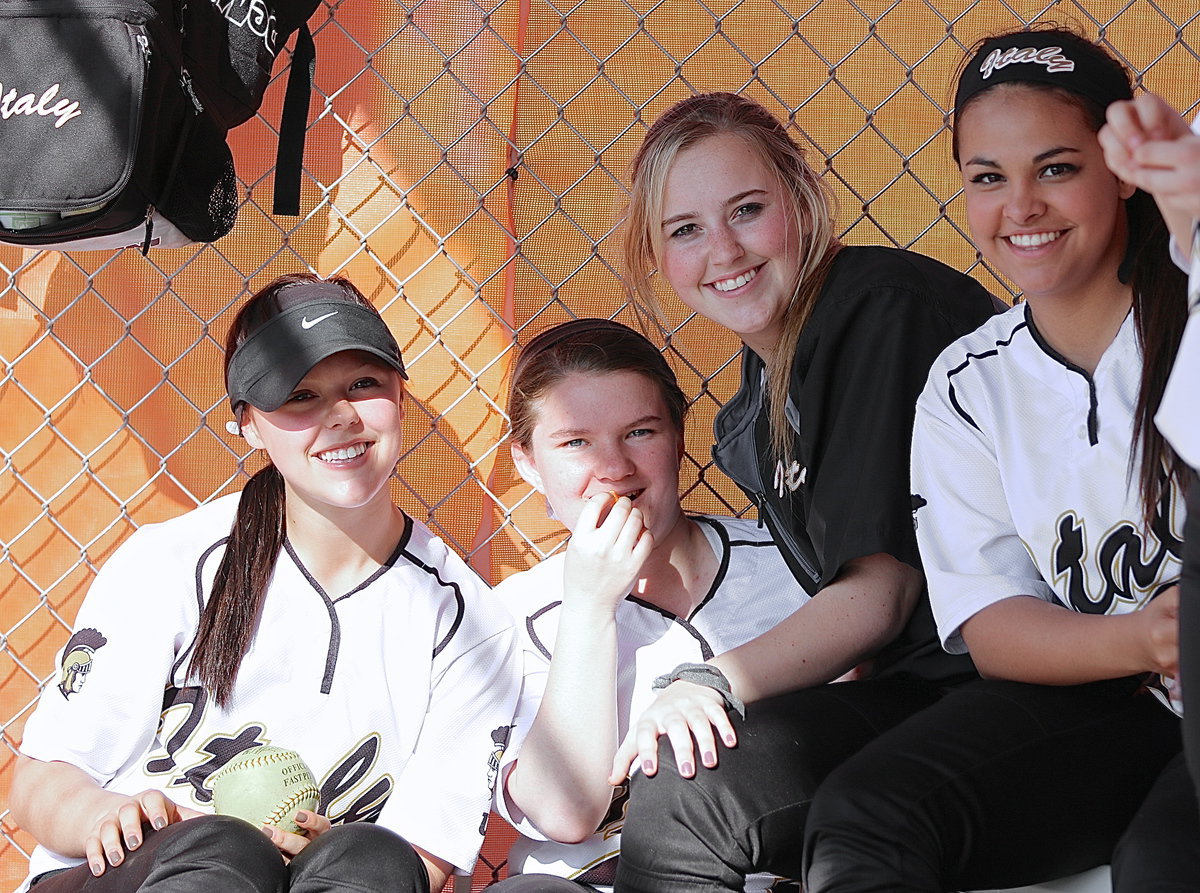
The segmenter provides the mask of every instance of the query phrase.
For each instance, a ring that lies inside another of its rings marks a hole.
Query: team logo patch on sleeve
[[[925,498],[918,494],[911,494],[911,509],[913,517],[914,528],[917,528],[917,514],[920,509],[928,505],[928,501]]]
[[[488,768],[488,788],[493,791],[497,780],[500,763],[507,746],[513,726],[505,725],[494,729],[491,733],[493,749],[489,757]],[[489,811],[484,811],[478,832],[481,836],[485,834]]]
[[[87,628],[75,632],[69,640],[63,652],[60,668],[60,675],[58,687],[65,699],[81,690],[91,669],[95,652],[108,643],[107,639],[95,628]]]
[[[493,749],[489,757],[488,774],[488,783],[489,789],[493,789],[498,775],[499,766],[507,745],[513,725],[500,726],[491,732],[491,737],[493,744]]]

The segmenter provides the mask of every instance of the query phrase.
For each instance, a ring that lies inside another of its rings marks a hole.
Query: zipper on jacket
[[[820,588],[820,576],[801,550],[788,525],[782,524],[762,489],[762,469],[755,462],[755,471],[757,487],[752,491],[747,487],[745,491],[755,503],[758,509],[760,527],[763,523],[764,517],[768,513],[773,523],[767,525],[773,537],[779,541],[777,545],[781,548],[786,548],[788,552],[813,583],[814,592]]]

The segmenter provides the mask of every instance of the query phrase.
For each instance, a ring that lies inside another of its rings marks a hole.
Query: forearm
[[[1118,615],[1091,615],[1078,613],[1032,596],[1016,596],[994,603],[969,619],[962,627],[962,636],[980,673],[984,676],[1045,685],[1071,685],[1122,677],[1159,669],[1154,658],[1146,651],[1144,629],[1148,616],[1141,611]]]
[[[510,802],[546,835],[565,844],[582,840],[595,830],[611,803],[612,789],[607,780],[617,743],[616,688],[616,623],[612,615],[563,606],[544,695],[535,719],[521,747],[516,765],[508,776],[506,792]]]
[[[1191,251],[1193,243],[1193,229],[1197,220],[1185,210],[1160,202],[1159,207],[1164,219],[1177,246],[1179,254],[1186,265],[1192,262]]]
[[[721,669],[730,681],[734,694],[748,702],[834,680],[890,643],[904,627],[922,591],[922,573],[887,554],[877,554],[851,561],[839,576],[791,616],[757,638],[710,661]]]
[[[68,763],[38,761],[22,755],[18,759],[12,782],[9,806],[17,823],[48,849],[67,857],[84,858],[87,836],[99,816],[127,798],[103,789],[84,771]]]

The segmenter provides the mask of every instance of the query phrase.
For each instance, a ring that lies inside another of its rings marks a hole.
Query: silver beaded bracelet
[[[676,681],[684,681],[712,689],[720,694],[726,708],[736,711],[740,717],[745,718],[745,704],[733,694],[729,681],[719,668],[707,663],[682,663],[669,673],[658,676],[654,679],[652,689],[657,690],[663,689]]]

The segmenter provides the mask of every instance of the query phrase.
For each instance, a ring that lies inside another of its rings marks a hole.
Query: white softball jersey
[[[1189,315],[1173,369],[1155,417],[1156,425],[1181,458],[1194,469],[1200,469],[1200,220],[1193,222],[1193,237],[1191,252],[1188,291]],[[1176,246],[1172,244],[1172,251],[1178,265],[1188,271]],[[1200,116],[1192,124],[1193,131],[1200,135]]]
[[[1117,614],[1136,610],[1179,579],[1184,511],[1182,495],[1172,488],[1159,504],[1151,530],[1145,534],[1136,480],[1131,478],[1130,449],[1134,439],[1133,413],[1140,381],[1141,355],[1131,313],[1090,376],[1055,352],[1038,333],[1024,304],[1019,304],[948,347],[935,363],[917,405],[912,458],[912,477],[917,533],[939,636],[948,651],[966,651],[959,629],[966,620],[991,604],[1011,596],[1032,595],[1088,614]]]
[[[279,556],[255,639],[241,665],[230,704],[223,709],[187,673],[201,606],[206,599],[234,517],[239,494],[231,494],[173,520],[140,528],[104,564],[80,609],[72,637],[58,657],[59,677],[47,685],[25,729],[22,752],[35,759],[64,761],[82,768],[106,789],[129,794],[156,787],[180,805],[211,812],[207,777],[236,754],[252,745],[271,744],[296,750],[309,764],[321,790],[320,810],[335,823],[373,819],[465,872],[475,863],[498,764],[520,688],[519,654],[510,616],[474,572],[423,525],[411,519],[389,562],[348,593],[325,593],[287,544]],[[81,863],[38,847],[31,860],[31,875]]]
[[[617,695],[619,736],[623,738],[629,726],[653,700],[652,679],[685,662],[701,662],[758,636],[795,612],[809,598],[790,571],[766,529],[751,521],[694,515],[721,564],[708,595],[687,619],[678,617],[630,594],[617,609]],[[600,890],[612,889],[628,797],[627,784],[616,788],[609,812],[591,838],[576,844],[561,844],[547,839],[525,816],[519,821],[512,816],[503,793],[504,780],[519,757],[520,746],[535,717],[543,694],[554,648],[563,594],[564,553],[549,557],[530,570],[510,576],[495,589],[518,622],[524,656],[524,682],[509,745],[503,759],[493,807],[522,833],[509,854],[510,874],[535,873],[556,875],[589,884]],[[747,891],[769,890],[776,878],[758,874],[747,879]]]

